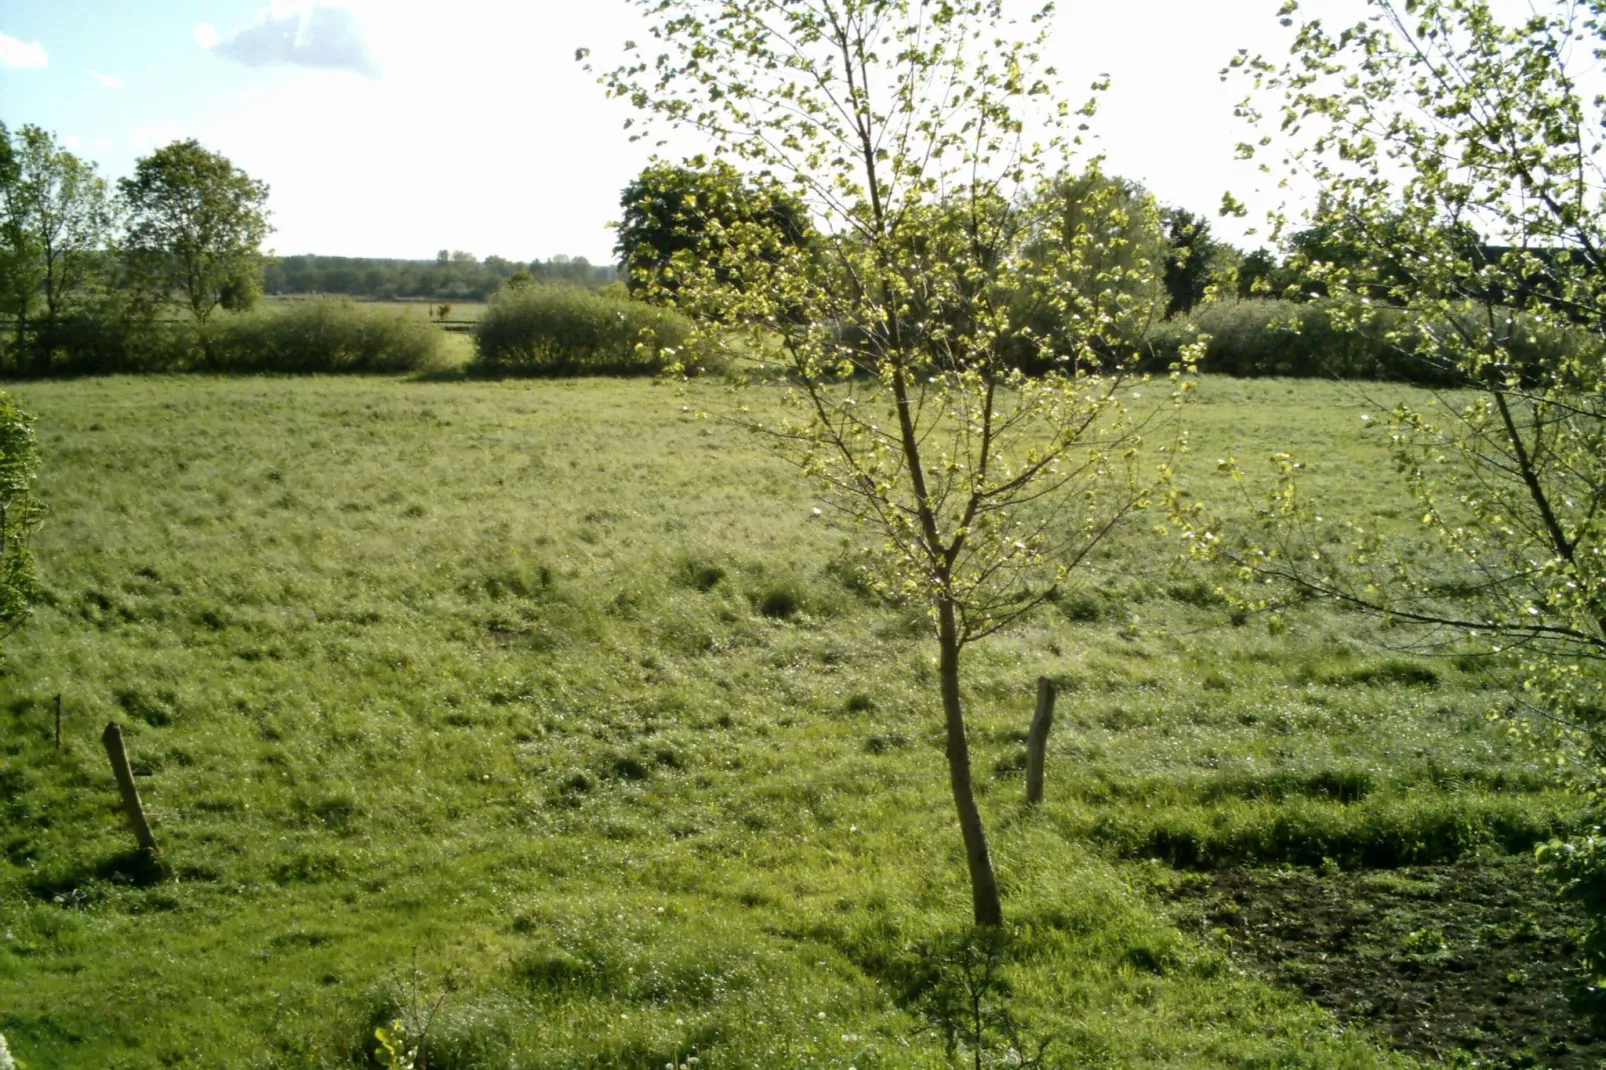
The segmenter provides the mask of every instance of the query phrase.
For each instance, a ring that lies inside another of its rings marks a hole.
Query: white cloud
[[[73,134],[67,134],[62,137],[62,142],[67,149],[74,152],[80,151],[83,145],[83,140],[80,136]]]
[[[159,148],[179,139],[183,136],[176,124],[161,122],[140,124],[130,127],[128,133],[129,140],[135,150],[141,151]]]
[[[48,64],[48,55],[40,41],[24,42],[0,32],[0,66],[8,68],[42,68]]]
[[[215,52],[251,67],[282,65],[356,73],[374,79],[381,73],[371,54],[358,17],[349,8],[318,2],[287,3],[281,0],[259,11],[250,23],[221,38],[210,24],[202,23],[195,28],[196,41]]]
[[[125,87],[123,80],[116,75],[99,72],[91,69],[89,73],[99,84],[108,89],[121,90]]]
[[[90,143],[90,148],[93,152],[102,153],[109,151],[112,146],[112,140],[104,138],[98,138]]]

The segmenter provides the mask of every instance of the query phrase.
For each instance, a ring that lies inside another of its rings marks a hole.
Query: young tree
[[[32,347],[41,360],[48,360],[58,326],[76,298],[80,296],[106,254],[112,216],[106,184],[93,165],[58,147],[52,134],[28,124],[9,137],[0,126],[10,160],[9,178],[0,174],[0,260],[4,265],[8,303],[17,319],[19,355],[24,346],[30,321],[34,335]],[[30,311],[42,301],[41,315],[33,318]]]
[[[717,311],[720,324],[741,326],[758,367],[782,376],[782,415],[771,419],[748,407],[738,417],[821,486],[834,515],[866,534],[878,591],[927,610],[937,648],[949,781],[963,841],[975,921],[987,927],[1002,924],[1003,908],[971,772],[961,669],[964,650],[1054,596],[1056,581],[1146,498],[1134,445],[1145,420],[1126,411],[1133,385],[1118,340],[1131,334],[1134,302],[1093,302],[1079,285],[1107,240],[1121,241],[1113,186],[1091,192],[1069,233],[1051,195],[1075,139],[1038,50],[1048,11],[1033,16],[1029,40],[1018,40],[998,0],[634,0],[655,22],[656,55],[635,55],[603,80],[645,113],[646,125],[692,126],[754,177],[755,211],[709,224],[703,248],[719,247],[719,258],[680,257],[678,304]],[[807,206],[819,235],[808,247],[774,243],[765,203],[784,190]],[[1025,285],[1069,327],[1055,339],[1039,336],[1013,314],[1015,294]],[[1027,377],[1010,355],[1022,344],[1034,346],[1044,373]]]
[[[1302,595],[1335,599],[1422,629],[1423,641],[1502,651],[1520,664],[1525,704],[1554,735],[1565,764],[1599,807],[1606,794],[1606,340],[1606,183],[1597,160],[1606,138],[1606,102],[1581,80],[1606,47],[1600,4],[1537,0],[1517,24],[1503,24],[1484,0],[1369,0],[1373,17],[1335,35],[1316,20],[1298,26],[1289,64],[1240,57],[1293,141],[1290,161],[1323,191],[1296,259],[1357,326],[1366,324],[1383,301],[1408,311],[1394,340],[1417,357],[1453,371],[1470,392],[1443,393],[1431,406],[1401,406],[1392,412],[1391,440],[1426,527],[1448,550],[1449,569],[1438,571],[1360,525],[1352,529],[1347,555],[1325,541],[1301,501],[1286,457],[1266,542],[1241,559],[1253,571],[1285,581]],[[1606,907],[1597,891],[1606,868],[1606,844],[1598,830],[1556,850],[1596,917],[1587,951],[1597,978],[1606,980]],[[1244,110],[1258,117],[1254,96]]]
[[[137,161],[133,175],[119,180],[120,195],[129,217],[124,249],[130,275],[153,302],[164,301],[179,292],[198,325],[204,327],[217,306],[239,311],[250,307],[261,293],[262,259],[260,247],[269,232],[266,185],[192,139],[172,143]]]

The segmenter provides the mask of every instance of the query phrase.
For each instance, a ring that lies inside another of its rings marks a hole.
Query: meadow
[[[470,324],[478,321],[488,305],[487,301],[477,300],[427,299],[423,298],[401,299],[347,298],[364,304],[406,313],[428,322],[436,322],[438,308],[443,304],[449,306],[448,322]],[[342,295],[308,294],[285,294],[263,297],[262,304],[269,309],[303,302],[321,300]]]
[[[185,378],[27,382],[14,390],[37,417],[49,518],[36,543],[46,598],[8,645],[0,695],[0,1030],[27,1067],[336,1067],[372,1066],[375,1030],[399,1018],[424,1039],[429,1067],[938,1067],[965,1055],[966,1005],[985,1012],[991,1065],[1128,1067],[1392,1067],[1447,1060],[1459,1065],[1591,1065],[1564,995],[1567,918],[1479,920],[1450,893],[1480,880],[1526,890],[1530,849],[1578,820],[1535,751],[1498,716],[1512,705],[1502,664],[1415,656],[1369,618],[1322,608],[1237,617],[1151,516],[1121,535],[1053,606],[966,654],[975,763],[1011,928],[995,956],[967,939],[968,895],[944,769],[932,647],[922,618],[865,595],[843,535],[814,516],[810,487],[736,430],[694,414],[727,404],[720,386],[598,380],[427,382],[389,378]],[[1378,515],[1409,531],[1410,510],[1354,391],[1331,383],[1210,379],[1187,415],[1195,443],[1181,474],[1196,496],[1216,495],[1215,459],[1289,449],[1308,459],[1307,485],[1333,512]],[[1401,984],[1477,960],[1503,924],[1522,957],[1495,994],[1544,1004],[1525,1024],[1479,1017],[1423,1035],[1386,1029],[1387,1009],[1308,987],[1329,954],[1265,913],[1325,890],[1372,912],[1350,923],[1360,972]],[[122,723],[168,873],[138,863],[97,736],[109,719]],[[1024,735],[1040,674],[1061,684],[1044,806],[1023,806]],[[1260,933],[1280,949],[1281,968],[1256,957]],[[65,746],[52,743],[56,695],[65,709]],[[1372,386],[1385,404],[1409,388]]]

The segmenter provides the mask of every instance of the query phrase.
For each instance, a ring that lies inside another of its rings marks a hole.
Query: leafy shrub
[[[536,285],[497,294],[483,315],[475,333],[477,356],[471,368],[482,373],[544,375],[653,375],[682,360],[693,328],[689,321],[675,312],[575,288]]]
[[[423,370],[441,363],[441,333],[431,326],[396,310],[335,299],[296,301],[280,308],[219,320],[203,336],[197,370],[303,373],[341,372],[394,373]]]
[[[1337,304],[1323,300],[1304,302],[1266,299],[1220,300],[1200,305],[1187,315],[1158,324],[1147,333],[1143,342],[1153,365],[1161,369],[1177,358],[1179,349],[1201,331],[1211,337],[1199,370],[1242,377],[1324,377],[1404,381],[1432,385],[1460,385],[1463,374],[1449,362],[1434,359],[1428,339],[1434,334],[1491,335],[1495,344],[1508,347],[1530,376],[1542,369],[1555,366],[1560,356],[1579,347],[1600,348],[1600,339],[1584,331],[1534,325],[1527,316],[1497,314],[1492,325],[1485,312],[1468,307],[1451,312],[1451,320],[1426,321],[1397,308],[1378,308],[1370,323],[1349,323]]]
[[[403,372],[423,370],[441,363],[442,345],[440,331],[397,310],[339,299],[318,299],[294,302],[241,315],[216,317],[206,327],[139,314],[124,302],[109,300],[102,306],[61,319],[48,342],[47,359],[31,370],[41,375],[87,375],[199,371],[256,373]]]
[[[190,365],[199,349],[198,340],[192,323],[164,321],[142,312],[122,293],[113,293],[91,306],[80,309],[58,319],[49,334],[36,340],[38,351],[33,361],[18,371],[41,376],[119,374],[178,371]]]
[[[1581,907],[1586,917],[1580,948],[1590,1006],[1597,1014],[1606,1019],[1606,859],[1606,837],[1598,825],[1569,840],[1555,840],[1541,847],[1538,852],[1542,866],[1561,886],[1563,894]]]

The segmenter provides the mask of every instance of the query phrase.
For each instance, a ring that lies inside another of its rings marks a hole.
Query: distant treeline
[[[335,294],[380,299],[412,298],[485,300],[498,291],[508,279],[523,271],[539,282],[565,283],[595,290],[617,279],[613,265],[593,265],[584,257],[555,256],[550,259],[520,262],[493,255],[481,260],[466,252],[441,250],[433,260],[417,260],[306,255],[284,256],[264,264],[263,286],[267,294]]]

